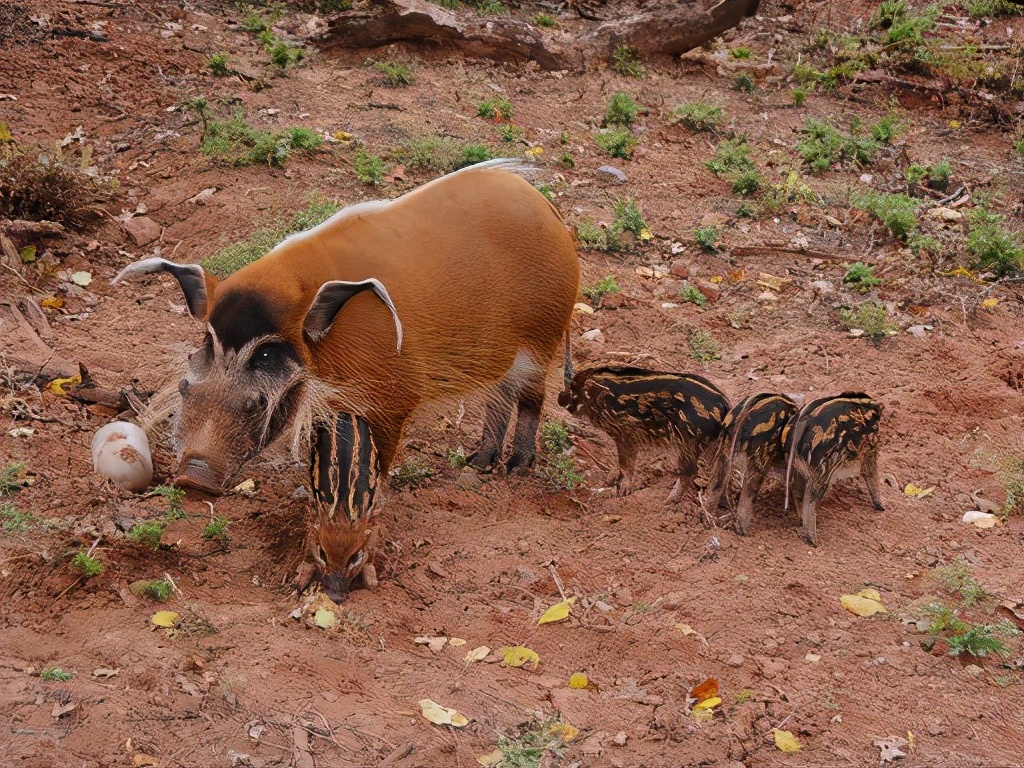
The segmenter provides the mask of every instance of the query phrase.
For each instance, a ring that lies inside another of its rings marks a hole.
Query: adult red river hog
[[[527,168],[513,160],[496,160],[472,166],[434,180],[394,200],[361,203],[343,209],[318,226],[286,238],[269,253],[220,281],[197,266],[150,257],[125,267],[114,279],[166,271],[178,280],[191,315],[206,324],[206,336],[179,385],[181,400],[176,429],[179,464],[176,482],[213,493],[222,492],[244,463],[289,430],[297,447],[314,423],[341,411],[365,417],[373,432],[381,473],[388,469],[398,449],[404,424],[421,403],[490,386],[482,440],[469,463],[484,471],[499,463],[514,407],[518,411],[507,469],[524,473],[534,460],[546,375],[568,329],[579,286],[579,267],[574,237],[550,202],[519,174]]]

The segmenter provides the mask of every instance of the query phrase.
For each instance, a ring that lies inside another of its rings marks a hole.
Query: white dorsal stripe
[[[498,158],[471,165],[440,177],[420,186],[393,200],[383,200],[365,201],[343,208],[321,223],[307,230],[289,235],[273,249],[288,243],[295,243],[304,239],[315,236],[343,221],[383,210],[399,200],[418,194],[451,177],[488,169],[503,170],[525,176],[537,170],[536,166],[517,158]]]

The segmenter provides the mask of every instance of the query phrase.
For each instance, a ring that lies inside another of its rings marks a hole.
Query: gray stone
[[[129,219],[123,222],[122,226],[126,232],[138,247],[143,247],[155,241],[161,236],[162,228],[160,224],[145,216],[138,216]]]

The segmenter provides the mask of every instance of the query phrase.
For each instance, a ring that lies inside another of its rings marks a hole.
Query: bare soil
[[[166,499],[120,493],[91,472],[90,437],[115,414],[44,390],[9,368],[2,391],[0,468],[19,461],[32,484],[0,502],[37,520],[0,531],[0,766],[473,766],[503,738],[554,716],[580,729],[578,736],[540,761],[545,766],[864,766],[878,763],[877,738],[914,735],[904,766],[1020,766],[1024,749],[1020,643],[1005,637],[1008,655],[969,659],[923,649],[915,608],[937,599],[975,623],[991,624],[1021,616],[1024,517],[982,531],[960,521],[976,491],[1002,505],[1009,463],[1022,452],[1023,304],[1018,284],[951,275],[960,254],[917,257],[849,203],[849,188],[897,189],[906,160],[953,163],[955,185],[996,195],[1012,227],[1020,222],[1024,169],[1010,148],[1014,127],[971,98],[870,83],[811,93],[803,107],[793,107],[787,73],[821,28],[863,25],[875,3],[770,3],[726,38],[755,52],[748,64],[708,50],[648,66],[644,80],[601,71],[556,73],[463,60],[456,52],[391,49],[374,56],[410,62],[418,79],[408,88],[386,88],[364,53],[309,57],[278,76],[233,6],[215,3],[19,2],[0,9],[0,95],[0,117],[21,144],[49,148],[80,127],[93,164],[120,187],[98,224],[42,244],[37,263],[0,270],[3,299],[63,297],[41,339],[4,313],[0,348],[9,360],[82,361],[103,386],[151,392],[169,381],[201,334],[170,280],[111,286],[108,281],[124,264],[152,254],[194,262],[301,208],[312,192],[342,203],[397,195],[434,175],[389,161],[386,183],[375,189],[355,179],[349,142],[292,156],[282,168],[228,168],[199,153],[201,126],[180,104],[202,94],[220,116],[238,108],[259,128],[302,125],[324,133],[346,132],[378,155],[429,131],[503,148],[499,126],[476,116],[476,105],[496,92],[507,95],[561,211],[569,222],[612,220],[614,199],[638,200],[654,238],[620,253],[580,252],[585,286],[613,274],[622,290],[576,322],[576,364],[614,362],[703,373],[735,400],[759,390],[818,395],[864,390],[885,404],[881,464],[885,512],[872,511],[864,485],[849,480],[832,491],[818,515],[819,548],[804,543],[776,478],[761,495],[750,537],[703,526],[697,490],[668,506],[670,459],[652,455],[639,490],[620,499],[608,487],[616,459],[609,438],[559,411],[553,371],[546,414],[571,423],[584,482],[571,491],[554,491],[540,477],[479,476],[479,486],[448,465],[448,451],[473,448],[481,421],[479,399],[431,407],[412,424],[401,460],[422,456],[436,473],[416,490],[385,489],[380,512],[387,548],[379,588],[351,594],[340,629],[328,633],[289,616],[304,601],[287,586],[302,551],[305,469],[281,448],[247,466],[258,492],[218,498],[212,509],[231,521],[226,544],[200,537],[212,511],[203,499],[190,497],[154,552],[125,537],[124,528],[167,513]],[[873,123],[892,110],[905,130],[869,169],[846,166],[804,179],[821,198],[746,219],[734,215],[741,200],[704,167],[719,138],[669,124],[673,106],[698,99],[725,107],[729,130],[746,135],[770,184],[800,165],[792,147],[806,118]],[[843,329],[836,310],[863,300],[841,281],[853,261],[873,263],[896,333],[874,344]],[[612,93],[628,92],[648,110],[638,120],[639,149],[630,162],[609,158],[591,138]],[[462,660],[469,648],[531,647],[542,659],[536,671]],[[935,575],[960,560],[990,595],[971,608]],[[688,692],[709,676],[719,679],[723,702],[710,719],[688,715]],[[890,613],[859,619],[838,600],[867,586],[877,588]],[[419,715],[418,701],[428,697],[472,719],[462,730],[432,725]],[[116,217],[142,211],[161,226],[158,240],[138,248]],[[127,585],[167,574],[178,589],[165,606],[134,595]],[[578,601],[568,622],[538,627],[538,616],[561,597],[554,575]],[[701,364],[691,356],[691,330],[705,330],[721,347],[719,359]],[[1001,19],[984,29],[964,19],[989,42],[1024,35],[1023,20]],[[106,572],[88,580],[71,567],[74,553],[92,547]],[[249,77],[213,78],[203,65],[218,50]],[[722,250],[702,254],[691,232],[704,224],[720,228]],[[166,481],[174,461],[165,434],[154,435],[158,482]],[[685,271],[712,299],[702,308],[677,298]],[[791,730],[803,746],[794,756],[775,748],[772,729]],[[155,629],[149,617],[164,606],[182,616],[176,630]],[[733,89],[734,71],[748,65],[760,85],[750,94]],[[426,634],[466,639],[435,653],[412,640]],[[73,674],[69,681],[44,682],[38,672],[53,664]],[[281,26],[298,33],[312,17],[290,11]],[[52,32],[56,28],[98,32],[106,41]],[[574,672],[586,672],[594,687],[569,689]],[[66,279],[76,269],[93,275],[84,289]],[[921,499],[902,492],[908,483],[935,490]],[[623,170],[625,183],[597,170],[605,164]]]

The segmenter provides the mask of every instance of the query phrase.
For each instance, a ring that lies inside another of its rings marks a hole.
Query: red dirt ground
[[[646,79],[606,72],[550,73],[396,50],[381,56],[413,61],[418,81],[409,88],[384,88],[362,54],[337,59],[315,54],[278,77],[234,10],[212,3],[8,2],[0,12],[0,93],[0,116],[21,143],[50,147],[80,126],[96,166],[121,189],[98,226],[48,242],[41,263],[0,271],[3,298],[62,296],[65,308],[47,311],[52,335],[38,342],[4,311],[0,336],[10,359],[82,361],[105,387],[159,388],[202,335],[169,280],[110,287],[120,266],[155,253],[194,262],[303,206],[311,191],[343,203],[398,194],[432,177],[422,170],[373,190],[355,179],[349,145],[291,157],[284,169],[222,167],[198,152],[199,126],[176,106],[201,93],[224,115],[237,106],[255,125],[349,132],[377,154],[431,130],[500,147],[499,127],[476,116],[476,104],[496,91],[507,95],[528,140],[546,150],[537,160],[567,221],[611,219],[614,198],[638,200],[655,239],[626,253],[581,252],[584,286],[614,274],[623,291],[575,325],[576,363],[619,362],[703,373],[735,399],[764,389],[808,395],[864,389],[886,406],[881,463],[885,512],[874,513],[862,484],[846,482],[832,492],[819,513],[820,547],[806,546],[774,480],[761,498],[750,537],[703,526],[696,491],[672,508],[663,501],[673,481],[652,460],[642,489],[623,499],[608,491],[615,456],[608,438],[559,411],[553,372],[547,416],[572,422],[583,483],[571,492],[551,490],[539,477],[480,476],[478,488],[447,466],[448,450],[474,446],[480,423],[479,401],[457,425],[457,404],[440,404],[415,420],[402,458],[422,456],[436,474],[416,491],[385,488],[380,510],[389,552],[378,589],[352,593],[339,631],[325,632],[289,617],[303,599],[288,591],[304,526],[303,468],[278,450],[246,467],[259,492],[217,499],[214,510],[232,521],[226,546],[200,538],[211,511],[201,499],[186,498],[187,519],[171,522],[156,553],[125,538],[125,521],[161,517],[167,501],[118,492],[91,472],[91,434],[113,415],[40,390],[11,371],[4,382],[0,465],[22,462],[35,483],[1,502],[46,522],[0,533],[0,766],[473,766],[504,737],[556,716],[582,732],[540,766],[864,766],[878,763],[877,738],[914,735],[904,766],[1021,766],[1024,749],[1020,641],[1006,638],[1009,655],[968,661],[922,649],[914,608],[937,599],[979,624],[1021,616],[1023,517],[984,531],[960,522],[975,490],[1002,504],[1009,464],[1022,450],[1023,308],[1018,283],[986,284],[946,275],[956,263],[914,256],[847,203],[849,187],[895,188],[904,156],[931,163],[947,156],[972,191],[995,191],[1011,222],[1020,218],[1024,170],[1011,151],[1012,127],[986,122],[974,105],[863,85],[810,94],[806,107],[793,108],[785,75],[820,27],[863,24],[874,3],[857,4],[842,20],[823,3],[768,3],[728,39],[753,49],[762,87],[750,95],[732,89],[734,61],[703,50],[650,68]],[[746,134],[770,183],[800,164],[791,148],[806,117],[876,121],[891,108],[908,125],[893,150],[867,171],[848,167],[805,179],[825,204],[795,204],[748,220],[733,216],[740,201],[705,169],[715,139],[668,123],[673,106],[696,99],[724,105],[733,131]],[[841,283],[847,264],[872,263],[898,333],[875,345],[842,329],[835,309],[862,299]],[[631,161],[610,160],[590,138],[612,92],[627,91],[650,111],[639,119],[640,150]],[[171,633],[148,625],[159,605],[133,595],[129,583],[169,574],[179,590],[165,605],[183,618]],[[521,644],[541,655],[537,671],[463,661],[467,649]],[[679,278],[642,276],[636,269],[674,264],[715,295],[705,309],[678,300]],[[935,575],[960,560],[990,596],[970,608]],[[163,228],[159,241],[139,249],[113,217],[141,206]],[[688,691],[709,676],[719,679],[724,702],[706,722],[687,713]],[[211,78],[203,64],[217,50],[271,86],[256,92],[240,78]],[[890,613],[861,619],[840,608],[839,597],[876,587]],[[461,731],[431,725],[418,712],[425,697],[457,709],[473,721]],[[579,601],[567,623],[537,626],[540,613],[561,598],[553,573]],[[692,328],[705,329],[721,346],[721,358],[702,365],[690,356]],[[73,553],[92,544],[106,572],[86,581],[70,566]],[[704,256],[692,240],[694,226],[719,226],[724,250]],[[467,645],[434,652],[412,641],[423,634],[464,638]],[[790,730],[803,744],[795,756],[775,749],[773,728]],[[48,34],[56,26],[102,31],[109,42]],[[84,290],[63,280],[58,271],[88,270],[95,279]],[[73,673],[70,682],[44,682],[37,673],[50,664]],[[782,249],[801,236],[832,259]],[[988,35],[1024,34],[1019,19],[993,23]],[[171,472],[167,445],[157,445],[157,481]],[[569,689],[573,672],[586,672],[595,688]],[[628,174],[622,185],[596,170],[607,163]],[[562,131],[577,165],[559,167]],[[909,482],[935,491],[920,500],[902,493]],[[188,200],[208,187],[217,190],[204,205]],[[737,246],[776,245],[737,257]],[[905,330],[931,325],[921,338]]]

